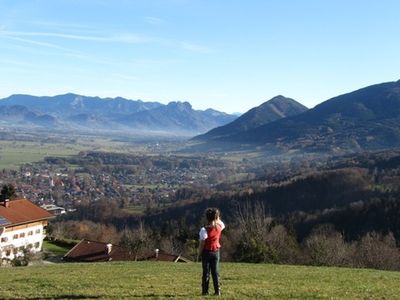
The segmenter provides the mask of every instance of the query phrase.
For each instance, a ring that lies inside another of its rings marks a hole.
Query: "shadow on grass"
[[[101,297],[99,296],[78,295],[71,295],[65,294],[67,295],[63,295],[44,297],[38,297],[26,298],[24,299],[31,300],[42,300],[59,299],[98,299]]]
[[[23,299],[30,300],[40,300],[61,299],[95,299],[104,298],[101,296],[77,295],[70,295],[67,294],[63,295],[54,296],[42,297],[31,297],[25,298]],[[132,295],[124,297],[125,296],[116,296],[115,299],[119,299],[138,298],[156,298],[161,297],[170,298],[181,297],[185,297],[192,298],[186,294],[185,295],[181,294],[158,294],[150,293],[152,294],[136,295]],[[111,296],[107,296],[107,298],[112,299],[114,298]]]
[[[194,297],[194,295],[182,294],[155,294],[151,293],[153,294],[137,295],[132,295],[128,297],[135,298],[157,298],[161,297],[166,298],[174,298],[178,297],[190,299],[190,298]]]

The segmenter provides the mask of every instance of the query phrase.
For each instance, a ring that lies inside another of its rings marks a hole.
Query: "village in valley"
[[[79,213],[100,202],[105,201],[111,206],[116,205],[120,212],[126,215],[139,216],[168,207],[181,200],[187,199],[194,195],[217,190],[220,183],[229,180],[235,173],[244,171],[244,167],[236,163],[200,156],[195,157],[171,155],[170,156],[95,152],[83,152],[69,158],[47,157],[41,162],[23,164],[18,169],[3,169],[0,173],[0,184],[6,188],[10,186],[13,190],[13,199],[3,198],[2,208],[5,212],[13,210],[15,205],[20,202],[34,203],[43,214],[39,239],[32,242],[30,228],[38,222],[36,215],[28,210],[22,220],[15,221],[7,219],[7,214],[1,215],[4,227],[0,247],[0,251],[3,265],[24,257],[24,247],[34,253],[42,251],[42,239],[53,239],[46,231],[48,221],[63,217],[72,218],[74,214]],[[69,249],[74,246],[74,257],[83,256],[83,260],[133,260],[132,255],[126,254],[126,249],[108,242],[83,239],[68,243],[53,240]],[[157,252],[157,258],[175,261],[188,260],[177,253]],[[98,252],[101,247],[105,255],[94,258],[86,258]],[[148,252],[139,259],[151,259],[154,255]],[[68,257],[63,261],[75,261],[80,259]],[[13,234],[17,230],[18,240]],[[19,199],[14,203],[14,198]]]
[[[79,154],[70,158],[47,157],[43,162],[22,165],[18,170],[3,170],[0,175],[0,184],[13,183],[19,196],[26,198],[40,206],[47,205],[54,205],[62,207],[67,212],[74,212],[79,205],[93,203],[102,199],[106,199],[111,202],[117,202],[121,208],[130,208],[139,207],[151,209],[167,206],[183,197],[182,193],[189,190],[207,190],[215,188],[218,184],[234,179],[234,175],[244,171],[245,167],[238,164],[204,156],[193,157],[170,155],[172,156],[153,156],[112,153],[90,152]]]

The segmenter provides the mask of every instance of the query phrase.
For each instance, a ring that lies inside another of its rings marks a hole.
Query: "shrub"
[[[396,246],[396,242],[392,232],[385,236],[384,235],[374,232],[371,233],[367,233],[358,243],[356,255],[356,260],[357,266],[362,267],[383,269],[388,270],[400,270],[399,255],[399,251]]]
[[[311,234],[306,240],[304,249],[309,260],[309,263],[313,265],[336,266],[347,266],[352,263],[349,258],[349,245],[345,243],[342,234],[336,231],[329,225],[324,225],[326,226],[321,226],[314,230]]]
[[[255,263],[268,262],[276,262],[276,257],[273,252],[271,248],[263,242],[250,237],[251,238],[242,238],[237,245],[236,249],[234,253],[234,257],[235,261],[244,262],[251,262]]]

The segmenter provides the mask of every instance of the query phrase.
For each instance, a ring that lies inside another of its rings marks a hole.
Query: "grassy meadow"
[[[204,297],[200,296],[201,265],[197,263],[186,264],[182,263],[150,262],[113,262],[108,263],[82,264],[60,264],[13,268],[4,268],[0,270],[0,299],[91,299],[133,299],[137,298],[150,299],[165,299],[169,298],[186,299],[197,299],[214,298],[214,296]],[[365,269],[357,269],[293,266],[254,264],[221,263],[222,299],[398,299],[400,292],[400,273]]]
[[[47,142],[17,141],[8,141],[4,140],[0,141],[0,169],[18,169],[20,165],[37,162],[43,160],[46,156],[64,157],[77,154],[81,151],[107,151],[123,153],[128,153],[145,152],[145,147],[142,143],[134,144],[126,142],[118,142],[105,138],[76,138],[74,142],[68,142],[58,141]]]
[[[67,146],[59,144],[44,144],[36,142],[8,141],[0,141],[0,169],[17,169],[21,165],[25,163],[30,163],[42,160],[45,156],[58,156],[62,157],[78,153],[82,148],[71,146]]]
[[[45,240],[43,242],[43,250],[54,255],[60,256],[64,256],[73,246],[68,247],[52,242]]]

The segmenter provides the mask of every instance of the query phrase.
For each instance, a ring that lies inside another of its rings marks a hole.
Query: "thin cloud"
[[[34,40],[29,39],[10,36],[1,36],[0,34],[0,38],[5,38],[22,43],[25,43],[31,45],[57,50],[56,52],[44,52],[40,51],[40,52],[35,51],[33,47],[19,47],[14,49],[18,51],[31,52],[38,53],[42,55],[62,55],[62,56],[75,58],[86,61],[86,62],[112,66],[116,64],[106,58],[94,56],[84,52],[71,49],[54,44],[53,43],[41,42]]]
[[[157,17],[153,17],[150,16],[146,17],[145,16],[145,20],[148,24],[155,25],[160,25],[166,23],[165,20]]]
[[[51,21],[36,21],[28,20],[30,21],[22,20],[18,20],[18,23],[24,23],[30,25],[46,28],[58,29],[65,30],[78,30],[82,31],[98,32],[98,25],[88,25],[72,23],[53,22]]]
[[[197,53],[205,54],[209,54],[215,52],[214,50],[206,46],[198,44],[186,42],[181,42],[180,45],[182,49],[192,52]]]
[[[42,65],[44,64],[37,64],[20,60],[19,61],[10,59],[0,59],[0,64],[2,68],[8,66],[10,71],[21,73],[27,73],[50,72],[54,72],[59,70],[59,66],[56,64]],[[74,76],[79,74],[80,76],[85,75],[87,79],[90,74],[86,69],[82,68],[78,68],[75,66],[63,66],[64,71],[74,72]]]
[[[78,40],[100,42],[115,42],[133,44],[149,42],[150,40],[147,38],[132,34],[120,34],[109,36],[80,35],[76,34],[71,34],[51,32],[32,32],[10,31],[0,31],[0,35],[4,36],[21,37],[50,37],[64,39]]]
[[[34,45],[39,46],[56,49],[61,50],[69,50],[69,49],[62,47],[58,45],[46,42],[41,42],[29,39],[16,37],[15,36],[5,35],[2,37],[16,41],[30,44]]]

